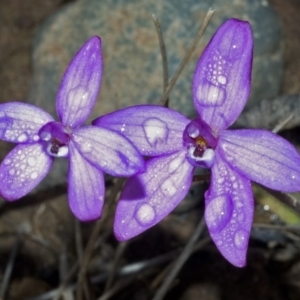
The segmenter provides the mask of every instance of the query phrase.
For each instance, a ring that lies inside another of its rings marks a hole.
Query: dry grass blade
[[[3,278],[0,290],[0,299],[5,299],[5,296],[6,292],[14,266],[15,261],[21,242],[21,238],[20,234],[18,234],[16,240],[16,241],[12,250],[7,264],[5,269]]]
[[[177,275],[180,270],[191,254],[193,250],[195,244],[199,238],[203,231],[205,227],[205,224],[204,217],[199,223],[189,241],[175,263],[174,266],[157,292],[153,299],[154,300],[162,300],[167,292],[174,279]]]
[[[164,40],[163,35],[161,28],[160,23],[157,18],[154,14],[152,14],[152,18],[154,22],[158,36],[161,54],[162,59],[163,73],[163,92],[165,93],[168,86],[169,77],[168,70],[167,54]],[[168,107],[169,97],[167,97],[167,98],[164,105],[167,107]]]
[[[274,128],[272,131],[273,133],[277,133],[284,128],[286,124],[290,122],[294,116],[292,113],[291,115],[289,115],[286,119],[281,122],[276,126]]]
[[[176,72],[172,78],[160,102],[161,105],[165,106],[166,101],[168,98],[171,91],[178,79],[191,57],[191,56],[197,45],[204,33],[206,28],[210,21],[214,13],[214,10],[209,9],[204,20],[199,29],[197,34],[192,43],[189,47],[183,59]]]
[[[77,300],[81,300],[83,299],[82,294],[83,296],[83,288],[85,285],[85,278],[87,271],[89,262],[93,252],[94,244],[101,229],[104,222],[105,222],[111,207],[114,202],[114,200],[119,192],[125,181],[122,177],[121,179],[118,179],[112,192],[106,200],[106,205],[104,208],[104,212],[101,219],[97,221],[97,222],[92,232],[86,247],[83,254],[80,270],[79,271],[77,285],[78,285],[76,298]]]

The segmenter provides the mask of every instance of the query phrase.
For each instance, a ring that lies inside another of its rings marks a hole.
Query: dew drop
[[[19,137],[18,135],[17,141],[20,142],[26,142],[28,139],[28,135],[26,133],[22,133]]]
[[[31,172],[30,178],[32,179],[36,179],[38,176],[38,174],[35,170],[32,174]]]
[[[248,232],[246,230],[242,229],[241,229],[237,231],[236,232],[234,236],[234,241],[235,245],[237,248],[242,250],[246,248],[248,243]]]
[[[225,76],[221,75],[217,77],[217,79],[218,83],[222,85],[226,85],[227,83],[227,78]]]
[[[174,185],[173,181],[171,179],[167,179],[161,186],[161,189],[164,195],[168,197],[171,197],[175,195],[177,191],[177,189]]]
[[[9,173],[12,177],[15,173],[15,168],[14,170],[13,168],[9,170]]]
[[[209,106],[222,105],[226,99],[226,92],[224,88],[216,86],[210,83],[200,83],[196,91],[196,96],[198,100],[202,105]]]
[[[12,160],[8,158],[6,159],[5,159],[3,163],[5,164],[3,165],[10,165],[12,161]]]
[[[148,226],[152,224],[155,220],[156,216],[155,209],[150,205],[146,203],[144,203],[138,208],[135,214],[135,217],[139,224],[143,226]]]
[[[157,118],[148,118],[143,124],[143,128],[147,139],[150,145],[155,146],[158,144],[166,142],[166,140],[168,136],[169,131],[166,123]]]
[[[29,158],[28,156],[27,163],[28,165],[32,167],[34,167],[35,166],[37,162],[35,157],[30,156]]]
[[[205,216],[207,225],[210,231],[214,233],[220,232],[223,230],[230,220],[232,216],[233,208],[233,204],[231,198],[227,195],[221,195],[212,199],[208,204],[205,210]]]

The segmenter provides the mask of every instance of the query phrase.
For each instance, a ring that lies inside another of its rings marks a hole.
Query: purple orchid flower
[[[129,178],[121,194],[116,212],[114,228],[116,237],[122,241],[133,237],[153,226],[170,213],[185,197],[191,185],[195,167],[211,168],[211,184],[205,195],[205,219],[211,236],[216,245],[225,258],[234,265],[241,267],[245,265],[247,248],[253,217],[253,197],[250,179],[272,189],[291,192],[300,190],[300,156],[292,145],[279,136],[264,130],[226,130],[236,120],[245,105],[250,92],[250,85],[253,43],[250,24],[232,18],[221,26],[204,51],[196,67],[192,87],[194,104],[199,116],[191,121],[177,112],[163,107],[146,105],[128,108],[96,119],[93,124],[117,131],[129,138],[144,156],[152,156],[146,163],[146,172]]]
[[[68,195],[70,207],[75,216],[82,221],[92,220],[100,217],[105,193],[103,172],[116,176],[130,176],[144,169],[144,160],[132,143],[122,135],[113,130],[91,126],[82,126],[93,109],[100,87],[102,71],[101,39],[96,36],[88,40],[73,58],[64,75],[56,99],[56,109],[60,122],[55,121],[49,114],[33,105],[16,102],[0,104],[0,139],[18,144],[5,158],[0,167],[0,194],[9,201],[17,200],[32,190],[44,178],[51,168],[54,157],[65,157],[69,158],[68,183]]]

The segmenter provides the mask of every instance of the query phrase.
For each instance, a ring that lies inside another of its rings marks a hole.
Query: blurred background
[[[300,0],[184,0],[77,0],[0,0],[0,102],[21,101],[37,105],[55,116],[55,96],[63,73],[76,51],[92,35],[101,35],[104,59],[104,74],[100,95],[91,119],[119,108],[141,103],[157,104],[163,93],[162,66],[158,38],[151,15],[155,14],[161,24],[167,51],[170,78],[175,72],[210,7],[216,11],[203,37],[170,96],[170,106],[190,117],[194,116],[190,87],[195,64],[205,46],[219,25],[230,17],[248,20],[252,26],[255,46],[254,53],[251,96],[245,110],[235,125],[237,127],[254,127],[272,129],[293,114],[293,118],[279,132],[300,150],[300,27],[299,22]],[[195,230],[203,215],[203,194],[207,187],[206,183],[195,183],[187,197],[171,215],[152,229],[125,244],[118,244],[112,233],[113,214],[119,182],[111,177],[106,177],[107,197],[110,207],[100,221],[80,225],[69,212],[66,194],[66,162],[58,159],[53,169],[36,190],[20,201],[8,204],[0,198],[0,299],[55,299],[58,289],[64,287],[60,297],[67,300],[75,299],[75,291],[78,286],[77,277],[87,256],[92,256],[86,266],[88,275],[83,285],[84,295],[82,299],[153,299]],[[205,228],[183,268],[175,277],[164,299],[194,300],[249,299],[292,300],[300,298],[300,196],[275,193],[255,187],[256,211],[249,249],[247,266],[241,269],[235,268],[223,259],[209,237]],[[14,146],[0,141],[0,160]],[[85,248],[96,225],[100,229],[91,243],[93,251],[86,252]]]

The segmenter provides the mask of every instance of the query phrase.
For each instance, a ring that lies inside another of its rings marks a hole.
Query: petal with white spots
[[[146,169],[145,173],[129,178],[124,187],[119,200],[115,215],[114,230],[117,239],[123,241],[131,238],[145,231],[156,224],[169,214],[185,197],[191,185],[194,167],[186,160],[185,151],[181,151],[173,154],[151,159],[146,163]]]
[[[216,160],[211,172],[211,183],[209,189],[205,195],[205,218],[207,226],[211,236],[217,247],[222,254],[229,262],[238,267],[244,266],[246,262],[246,257],[248,244],[253,218],[253,212],[254,208],[253,197],[250,181],[229,167],[223,160],[217,152],[216,155]]]
[[[114,130],[93,126],[85,126],[74,130],[73,140],[81,154],[85,159],[106,173],[115,176],[130,176],[135,174],[144,170],[144,160],[138,151],[128,139]]]
[[[68,174],[68,197],[71,210],[78,219],[82,221],[91,221],[100,218],[104,201],[105,191],[103,173],[101,171],[84,159],[72,142],[69,146],[70,156],[70,160]]]
[[[57,113],[62,123],[73,128],[77,127],[83,124],[91,113],[98,95],[102,76],[102,66],[101,39],[95,35],[87,41],[80,49],[74,57],[68,67],[63,77],[56,99],[56,107]]]
[[[28,104],[19,102],[10,102],[8,103],[0,104],[0,139],[5,141],[17,143],[34,143],[39,141],[38,130],[45,124],[54,120],[48,113],[43,110],[33,105]]]
[[[17,200],[25,195],[38,185],[43,178],[47,175],[52,165],[53,159],[45,153],[42,145],[38,144],[30,144],[24,145],[20,144],[15,147],[4,159],[0,166],[0,179],[1,183],[0,188],[0,193],[6,200],[11,201]]]
[[[100,117],[93,121],[93,125],[114,130],[128,138],[137,148],[142,155],[149,156],[154,156],[172,153],[183,149],[183,142],[182,137],[185,128],[191,121],[179,113],[170,109],[164,107],[152,105],[139,105],[116,111]]]

